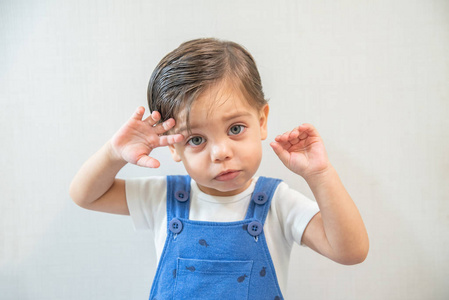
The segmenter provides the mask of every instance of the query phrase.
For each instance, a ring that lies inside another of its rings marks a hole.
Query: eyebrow
[[[228,121],[236,118],[247,117],[251,116],[251,113],[250,113],[246,111],[242,111],[244,112],[239,112],[232,114],[226,115],[221,119],[224,121]]]
[[[237,118],[248,117],[252,114],[246,111],[242,111],[244,112],[239,112],[232,114],[230,114],[223,116],[222,121],[226,122]],[[175,129],[175,133],[181,133],[185,131],[187,131],[187,126],[183,126],[176,130]],[[190,130],[194,129],[200,126],[190,126]]]

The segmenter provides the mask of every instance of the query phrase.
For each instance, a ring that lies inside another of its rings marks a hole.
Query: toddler
[[[236,43],[214,39],[198,39],[184,43],[163,58],[152,74],[148,88],[149,117],[144,118],[144,107],[139,107],[134,114],[100,150],[85,162],[73,180],[70,189],[70,194],[75,203],[87,209],[118,214],[131,215],[135,228],[151,230],[154,237],[158,264],[149,299],[282,299],[286,288],[289,260],[293,243],[304,245],[337,262],[344,264],[354,264],[362,262],[368,254],[368,237],[360,214],[329,161],[321,137],[312,125],[304,124],[276,137],[270,145],[286,167],[305,179],[316,198],[316,202],[308,199],[280,180],[266,177],[254,177],[262,158],[262,140],[267,139],[267,124],[269,109],[262,90],[261,80],[253,58],[246,49]],[[128,163],[155,169],[161,164],[150,154],[155,147],[169,147],[173,160],[183,163],[188,176],[157,176],[124,180],[115,178],[120,169]]]

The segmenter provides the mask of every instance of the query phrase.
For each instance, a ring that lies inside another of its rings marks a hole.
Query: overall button
[[[175,192],[175,199],[176,199],[181,202],[186,202],[189,198],[189,196],[186,191],[182,190],[180,190]]]
[[[254,222],[249,223],[247,230],[248,231],[250,235],[254,236],[258,236],[262,231],[263,230],[263,226],[260,222],[256,221],[252,221]]]
[[[266,194],[263,192],[258,192],[253,196],[253,200],[256,204],[261,205],[265,204],[266,203],[268,199]]]
[[[175,218],[173,218],[169,223],[169,229],[172,233],[177,234],[181,232],[183,228],[183,224],[182,223],[179,219]]]

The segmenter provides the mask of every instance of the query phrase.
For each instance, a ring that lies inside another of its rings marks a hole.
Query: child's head
[[[267,137],[267,118],[269,109],[263,94],[260,77],[253,59],[249,53],[238,44],[210,39],[199,39],[185,43],[165,57],[156,68],[151,78],[148,89],[148,98],[150,111],[160,111],[163,121],[173,117],[177,122],[171,132],[184,134],[185,140],[169,147],[175,161],[182,161],[188,173],[196,182],[202,191],[214,195],[235,195],[248,187],[261,162],[262,154],[261,141]]]
[[[148,102],[150,111],[158,111],[162,117],[161,121],[178,117],[180,110],[185,112],[187,126],[189,126],[189,114],[191,105],[199,96],[206,89],[219,82],[225,80],[232,82],[235,87],[239,88],[251,106],[260,109],[267,103],[264,97],[259,73],[254,60],[248,51],[238,44],[228,41],[222,41],[211,38],[206,38],[189,41],[182,44],[176,49],[165,56],[153,71],[148,88]]]

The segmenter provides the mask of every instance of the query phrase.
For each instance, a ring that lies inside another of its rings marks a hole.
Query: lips
[[[227,170],[223,172],[222,172],[215,177],[214,179],[220,181],[226,181],[231,180],[237,177],[240,173],[240,171],[238,170]]]

